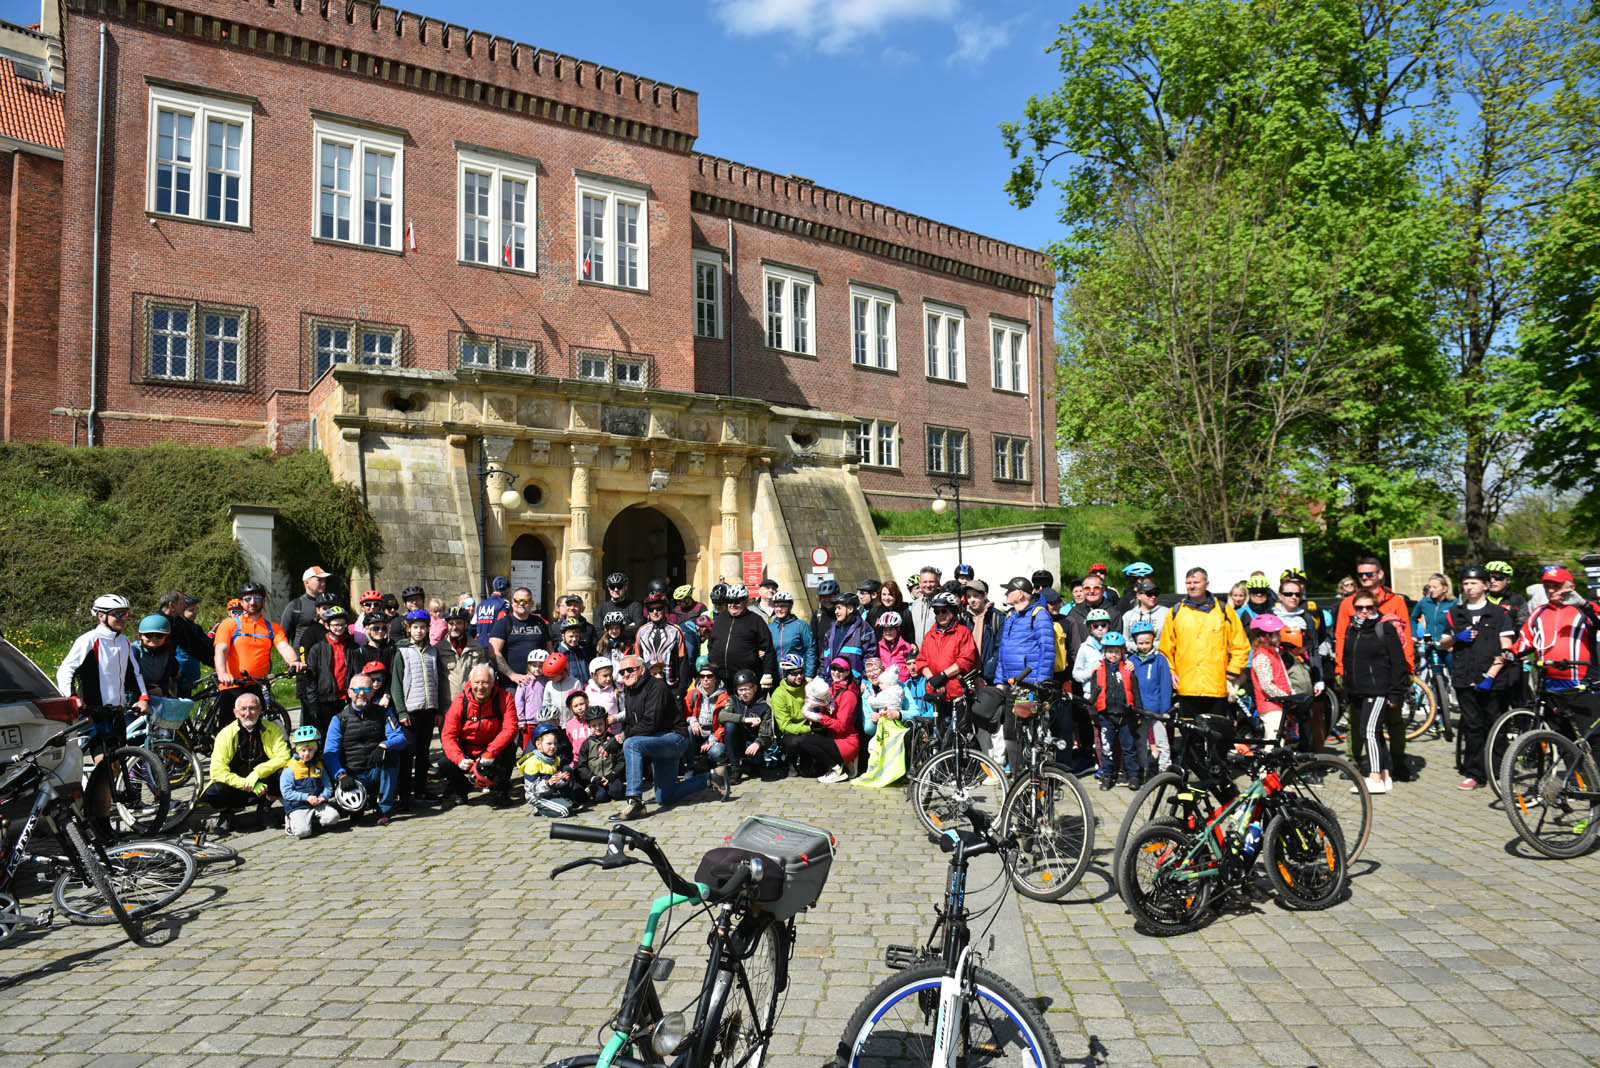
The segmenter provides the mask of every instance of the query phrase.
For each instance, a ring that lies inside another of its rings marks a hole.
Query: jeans
[[[1099,777],[1102,782],[1115,780],[1117,756],[1121,756],[1122,774],[1130,779],[1142,777],[1144,763],[1140,751],[1141,742],[1134,738],[1133,724],[1139,721],[1127,713],[1112,713],[1098,712],[1097,717],[1100,744],[1098,757]]]
[[[704,773],[678,781],[677,774],[680,761],[691,740],[673,731],[661,734],[626,737],[622,743],[626,773],[626,796],[641,799],[644,764],[647,758],[651,764],[658,807],[670,805],[679,799],[702,791],[707,788],[708,778]]]
[[[390,761],[385,764],[359,772],[345,769],[366,787],[369,796],[376,799],[379,815],[390,815],[395,807],[399,773],[398,762],[394,762],[394,766],[390,766]]]

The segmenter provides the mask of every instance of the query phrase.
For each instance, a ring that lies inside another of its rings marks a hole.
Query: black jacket
[[[1371,626],[1358,626],[1354,620],[1346,631],[1342,655],[1347,693],[1353,697],[1385,697],[1397,703],[1403,699],[1409,682],[1409,670],[1396,623],[1388,620],[1375,620]]]
[[[626,737],[659,735],[669,733],[688,734],[687,722],[678,703],[662,680],[648,673],[643,673],[639,682],[625,688],[624,733]]]
[[[999,637],[1004,613],[992,604],[985,614],[981,644],[977,627],[969,614],[964,613],[964,625],[973,631],[975,644],[980,648],[980,666],[984,678],[993,678],[998,662]]]
[[[725,611],[718,614],[713,623],[709,637],[702,649],[720,680],[732,691],[731,680],[739,670],[749,669],[758,676],[769,675],[776,679],[777,673],[771,634],[766,619],[748,610],[737,616]]]
[[[303,702],[342,703],[347,700],[345,689],[335,677],[333,667],[333,652],[331,640],[326,636],[318,643],[305,650],[304,657],[308,669],[301,677],[303,684],[300,695]],[[360,672],[366,661],[366,648],[356,644],[347,631],[345,642],[346,682]]]

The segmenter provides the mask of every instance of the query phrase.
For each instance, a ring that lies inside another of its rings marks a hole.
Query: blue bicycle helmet
[[[305,724],[295,729],[290,740],[295,745],[305,744],[309,743],[314,744],[320,742],[320,732],[316,726],[309,724]]]
[[[1140,561],[1136,561],[1123,569],[1123,574],[1136,578],[1150,576],[1153,572],[1153,568],[1150,564]]]
[[[1140,620],[1133,623],[1129,629],[1129,635],[1134,636],[1144,633],[1149,633],[1154,634],[1155,629],[1152,623],[1147,620]]]
[[[1110,631],[1099,640],[1102,648],[1112,647],[1119,648],[1125,648],[1127,643],[1125,638],[1122,633],[1115,631]]]

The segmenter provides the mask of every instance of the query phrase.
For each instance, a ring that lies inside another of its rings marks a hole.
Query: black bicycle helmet
[[[819,597],[836,596],[840,593],[840,588],[836,580],[828,579],[820,582],[817,587],[817,592]]]
[[[668,592],[668,585],[665,579],[659,578],[651,580],[648,584],[646,589],[647,595],[659,594],[665,597]]]
[[[626,574],[619,572],[612,572],[605,577],[605,585],[608,587],[625,587],[629,585],[629,580]]]
[[[1461,580],[1474,579],[1487,582],[1489,577],[1488,571],[1484,566],[1476,564],[1470,564],[1463,567],[1459,577]]]
[[[758,677],[754,671],[747,669],[742,669],[735,674],[732,681],[735,688],[744,685],[749,684],[753,685],[758,684]]]
[[[932,597],[930,603],[931,607],[936,610],[942,608],[956,611],[960,608],[957,599],[953,594],[946,592],[940,592]]]
[[[424,589],[420,586],[416,585],[411,585],[404,588],[401,592],[400,596],[402,600],[406,600],[423,597],[425,593]]]
[[[239,589],[238,596],[242,598],[249,596],[260,596],[265,597],[267,592],[264,585],[255,581],[246,581]]]
[[[726,603],[727,597],[727,585],[719,582],[713,585],[710,590],[708,595],[711,603],[717,605]]]

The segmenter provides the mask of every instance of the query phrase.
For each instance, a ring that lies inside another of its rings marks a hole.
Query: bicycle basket
[[[171,729],[186,723],[193,715],[195,704],[193,700],[175,698],[155,697],[150,700],[155,729]]]
[[[715,854],[727,852],[727,847],[759,854],[783,873],[782,887],[775,899],[759,898],[767,910],[780,919],[786,919],[815,904],[823,890],[834,856],[834,838],[829,832],[815,827],[768,816],[754,816],[744,820],[732,835],[728,836],[725,849],[710,851],[702,861],[702,871]],[[734,857],[724,862],[729,866],[740,857]],[[764,877],[761,892],[766,892],[767,881]]]
[[[998,687],[985,687],[972,695],[969,714],[973,723],[981,729],[992,732],[1000,729],[1003,723],[1004,703],[1003,691]]]

